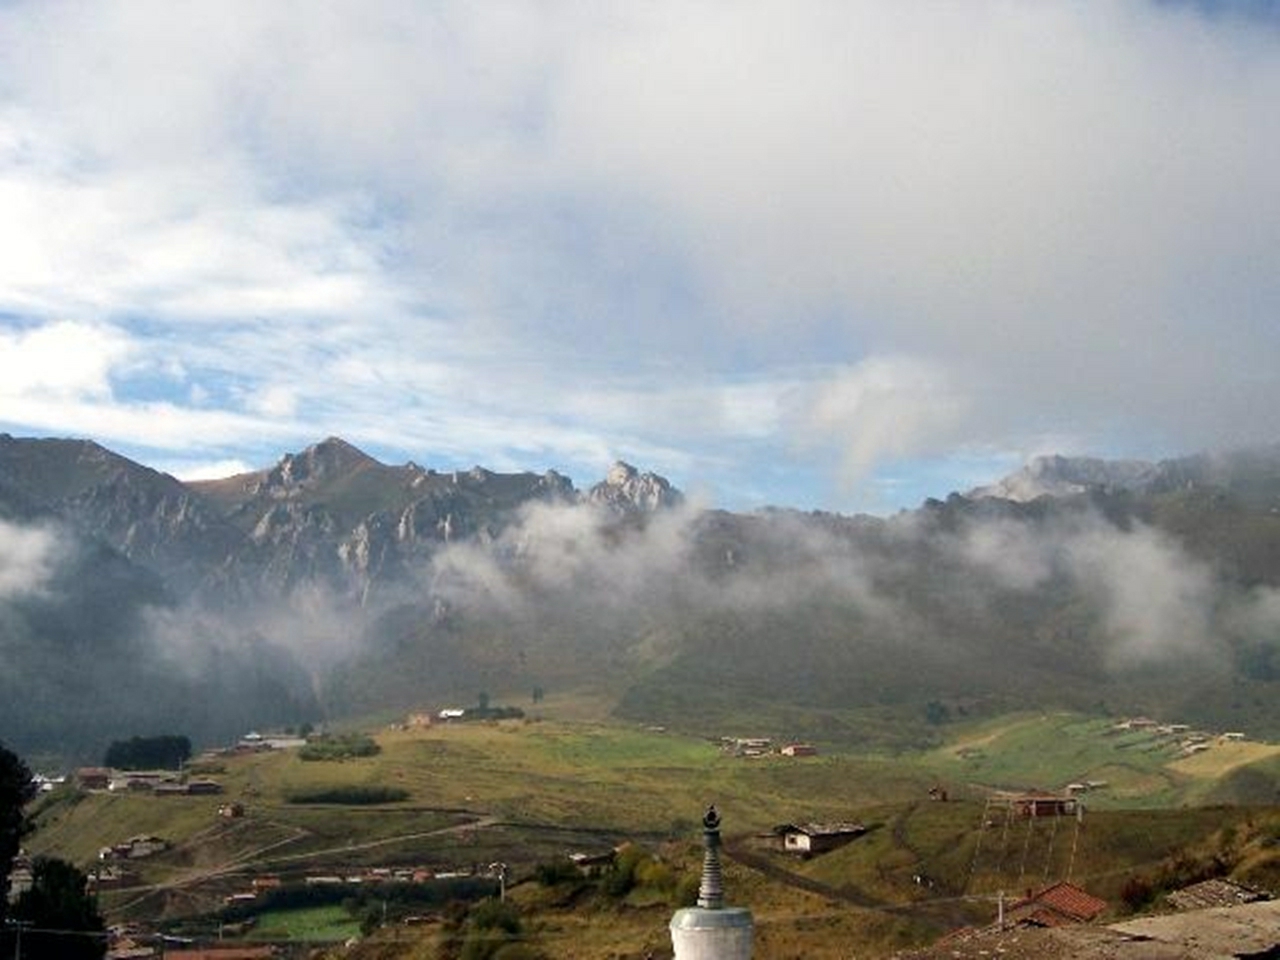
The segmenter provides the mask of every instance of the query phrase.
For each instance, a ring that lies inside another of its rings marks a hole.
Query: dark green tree
[[[32,780],[31,772],[18,756],[0,744],[0,926],[5,919],[8,903],[5,895],[14,858],[19,852],[21,840],[28,830],[28,823],[24,813],[24,806],[36,795],[36,788]]]
[[[151,737],[135,736],[126,741],[113,741],[104,755],[104,765],[112,768],[130,770],[163,769],[178,769],[190,758],[192,750],[190,741],[186,736],[174,735],[163,735]]]
[[[32,866],[32,887],[19,897],[12,911],[13,918],[25,927],[22,937],[22,957],[26,960],[98,960],[106,954],[105,926],[92,897],[87,892],[87,876],[71,864],[58,858],[42,858],[35,859]]]

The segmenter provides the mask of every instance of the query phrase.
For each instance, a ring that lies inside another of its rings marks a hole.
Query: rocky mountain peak
[[[646,513],[677,505],[683,501],[683,495],[664,477],[648,472],[642,473],[633,466],[622,461],[616,461],[610,468],[604,481],[593,486],[588,492],[586,498],[589,502],[605,506],[622,513]]]
[[[300,453],[286,455],[267,474],[263,486],[283,492],[324,482],[378,464],[375,460],[341,438],[330,437],[325,440],[308,447]]]
[[[1135,491],[1148,489],[1160,476],[1160,465],[1140,460],[1109,460],[1091,457],[1073,457],[1054,454],[1035,457],[1019,470],[992,484],[976,488],[967,495],[970,499],[993,498],[1022,502],[1029,502],[1043,496],[1059,497],[1076,495],[1093,490],[1110,491]]]

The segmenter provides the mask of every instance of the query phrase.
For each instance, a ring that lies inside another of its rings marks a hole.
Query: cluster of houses
[[[200,758],[211,760],[221,757],[263,752],[274,750],[296,749],[308,744],[307,738],[288,733],[260,733],[256,731],[250,731],[233,744],[223,748],[208,751]]]
[[[490,869],[476,865],[441,870],[424,866],[371,867],[341,874],[312,874],[288,881],[309,886],[363,886],[396,883],[408,883],[419,884],[437,880],[455,879],[485,875]],[[227,895],[223,901],[229,905],[254,902],[270,891],[283,885],[285,881],[278,875],[259,875],[251,880],[249,889]]]
[[[162,956],[167,960],[272,960],[283,955],[283,948],[276,945],[221,943],[197,947],[190,938],[167,936],[149,932],[133,925],[117,925],[109,929],[109,944],[104,960],[145,960]]]
[[[159,796],[194,795],[212,795],[221,793],[223,789],[221,784],[212,779],[188,778],[173,771],[119,771],[102,767],[83,767],[76,771],[75,782],[82,789],[88,791],[101,791],[147,793]]]
[[[789,742],[777,747],[772,738],[762,737],[748,738],[725,736],[719,739],[719,744],[722,751],[733,756],[749,758],[763,757],[775,754],[790,757],[809,757],[818,755],[818,750],[813,744],[801,742]]]
[[[139,835],[122,842],[101,848],[98,857],[99,861],[124,860],[134,860],[149,857],[169,849],[171,843],[163,838],[151,835]]]
[[[1178,747],[1181,756],[1189,756],[1209,750],[1216,743],[1240,742],[1247,739],[1246,734],[1239,731],[1230,731],[1216,734],[1206,731],[1193,729],[1189,724],[1179,723],[1162,723],[1144,716],[1140,716],[1118,720],[1110,729],[1112,733],[1146,732],[1156,737],[1167,738]]]

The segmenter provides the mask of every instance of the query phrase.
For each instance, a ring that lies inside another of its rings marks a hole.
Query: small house
[[[782,846],[785,851],[805,856],[812,856],[843,846],[865,833],[867,829],[861,823],[847,822],[811,823],[785,824],[775,828],[775,833],[782,837]]]
[[[782,747],[780,751],[782,755],[792,757],[807,757],[816,756],[818,753],[816,746],[806,743],[788,743]]]
[[[143,835],[134,837],[127,840],[100,849],[98,857],[100,861],[105,861],[125,859],[138,859],[150,856],[164,851],[170,847],[168,841],[156,836]]]
[[[76,773],[76,781],[82,790],[108,790],[111,782],[111,772],[108,768],[98,767],[84,767],[78,769]]]
[[[1052,927],[1091,922],[1108,908],[1107,902],[1091,895],[1081,888],[1066,882],[1058,882],[1035,893],[1029,892],[1027,897],[1012,904],[1006,912],[1006,921],[1015,924],[1044,927]]]
[[[571,852],[568,856],[570,860],[584,876],[592,877],[600,875],[613,864],[616,858],[616,851],[611,849],[607,851],[587,852]]]
[[[1029,791],[1022,794],[1012,794],[1006,798],[1014,812],[1019,816],[1026,818],[1075,815],[1078,811],[1079,801],[1075,796],[1055,794],[1043,791]]]
[[[14,901],[23,893],[31,889],[33,882],[32,861],[26,856],[21,854],[13,860],[9,880],[8,895],[10,902]]]

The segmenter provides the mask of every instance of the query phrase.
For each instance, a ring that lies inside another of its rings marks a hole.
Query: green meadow
[[[380,749],[375,755],[306,761],[295,750],[218,758],[223,795],[208,797],[57,793],[38,802],[32,852],[59,854],[89,868],[102,846],[141,834],[158,834],[172,844],[166,852],[125,865],[130,873],[120,887],[102,889],[102,903],[111,917],[190,916],[209,911],[263,873],[299,881],[312,874],[346,874],[376,867],[412,866],[447,871],[500,861],[510,865],[513,896],[532,913],[544,942],[600,943],[598,957],[615,955],[617,936],[663,939],[670,898],[634,895],[618,910],[540,895],[531,879],[537,865],[631,841],[663,858],[678,875],[698,871],[698,822],[708,802],[718,805],[734,861],[729,871],[732,898],[753,908],[761,922],[759,943],[783,957],[790,945],[854,937],[877,948],[921,942],[960,922],[982,921],[997,895],[1067,878],[1116,903],[1127,878],[1145,870],[1159,887],[1177,857],[1184,866],[1216,857],[1258,882],[1278,877],[1275,808],[1222,801],[1229,796],[1275,798],[1280,749],[1269,744],[1213,741],[1209,749],[1188,758],[1168,736],[1115,730],[1113,721],[1074,714],[1021,715],[939,728],[939,746],[889,754],[822,750],[817,757],[737,756],[720,748],[719,735],[755,735],[758,729],[712,731],[706,739],[572,715],[556,718],[552,703],[543,718],[370,731]],[[800,861],[770,849],[769,833],[778,823],[859,820],[870,829],[864,837],[822,856]],[[990,798],[995,790],[1056,789],[1087,780],[1083,816],[1016,820]],[[355,920],[328,906],[261,916],[254,935],[331,940],[345,938]],[[244,805],[245,817],[228,821],[216,815],[219,805],[234,800]],[[291,803],[297,796],[351,798],[352,803]],[[439,936],[441,931],[397,932],[403,938]],[[947,791],[946,803],[928,799],[934,785]],[[610,910],[610,935],[598,930]]]

